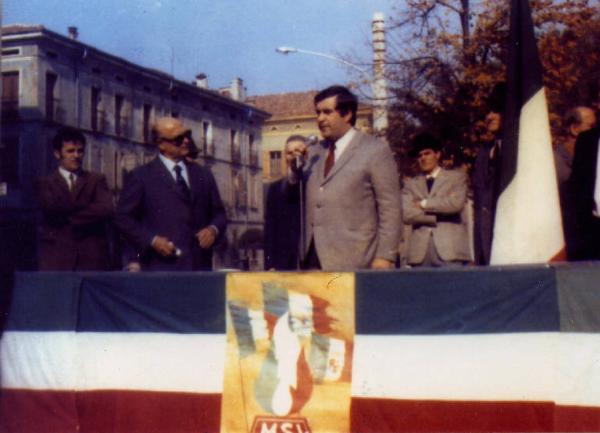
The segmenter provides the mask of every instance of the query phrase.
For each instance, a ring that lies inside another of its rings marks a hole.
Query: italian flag
[[[503,136],[502,140],[500,185],[495,220],[491,259],[491,264],[511,264],[540,263],[565,260],[565,246],[550,131],[547,104],[542,81],[542,67],[539,59],[528,0],[511,0],[511,10],[508,61],[507,98],[503,119]]]

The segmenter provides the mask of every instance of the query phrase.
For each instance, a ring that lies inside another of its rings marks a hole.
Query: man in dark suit
[[[405,223],[412,224],[412,232],[408,246],[408,263],[413,266],[460,266],[471,260],[467,223],[464,217],[467,200],[467,175],[461,171],[444,169],[439,164],[441,156],[441,143],[430,134],[422,133],[415,138],[412,154],[416,157],[422,174],[406,180],[402,194]]]
[[[488,99],[489,112],[486,117],[486,136],[478,151],[473,167],[472,176],[472,184],[474,204],[474,243],[475,263],[479,265],[489,265],[491,257],[491,251],[498,187],[498,183],[501,155],[502,114],[504,110],[506,95],[506,83],[502,82],[496,85]]]
[[[598,157],[600,142],[600,127],[579,134],[576,142],[571,175],[567,186],[574,203],[574,239],[572,247],[569,251],[569,260],[600,260],[600,180],[598,170]]]
[[[343,86],[332,86],[318,93],[314,99],[318,127],[324,141],[314,146],[307,147],[300,142],[291,148],[292,154],[305,157],[305,164],[300,174],[305,185],[306,197],[305,213],[306,219],[302,256],[305,268],[332,271],[350,271],[363,268],[386,269],[394,267],[398,251],[402,222],[400,189],[396,163],[389,146],[354,128],[358,103],[356,96]],[[289,181],[298,181],[292,174]]]
[[[212,270],[212,248],[218,236],[224,233],[226,226],[226,216],[213,175],[207,168],[186,161],[189,151],[191,133],[177,118],[164,117],[158,120],[152,127],[153,140],[160,152],[157,158],[133,171],[126,182],[118,203],[115,223],[126,239],[137,253],[142,270],[155,271]]]
[[[61,128],[53,139],[53,153],[59,164],[58,169],[48,176],[40,179],[36,186],[37,194],[42,212],[39,252],[39,269],[46,271],[79,271],[106,270],[110,267],[107,228],[107,224],[113,213],[112,198],[103,175],[83,170],[82,163],[86,141],[82,133],[72,128]]]
[[[265,264],[265,270],[293,270],[298,269],[300,231],[300,183],[291,186],[286,176],[269,184],[266,197],[265,212],[265,238],[264,242]],[[286,156],[286,165],[289,171],[289,165],[293,157],[287,158],[291,153],[289,149],[297,143],[305,144],[306,140],[304,136],[298,135],[291,135],[286,141],[284,152]]]

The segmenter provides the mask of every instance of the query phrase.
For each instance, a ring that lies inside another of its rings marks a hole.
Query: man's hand
[[[141,266],[139,262],[135,261],[130,261],[132,262],[128,262],[125,268],[126,271],[129,272],[140,272],[141,270]]]
[[[394,263],[386,259],[380,258],[375,258],[372,263],[371,265],[371,269],[390,269],[394,267]]]
[[[213,228],[209,226],[202,229],[196,233],[196,237],[201,248],[206,249],[210,248],[214,244],[216,237],[216,233]]]
[[[151,245],[154,250],[163,257],[167,257],[171,256],[175,254],[176,248],[174,244],[168,239],[164,237],[160,236],[155,236],[153,240]]]
[[[286,144],[285,149],[285,155],[286,161],[289,167],[291,167],[294,171],[299,170],[297,166],[296,161],[298,157],[302,157],[306,154],[307,150],[307,145],[301,140],[292,140]]]

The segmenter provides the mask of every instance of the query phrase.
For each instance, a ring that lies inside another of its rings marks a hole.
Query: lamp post
[[[359,72],[365,81],[371,83],[371,88],[373,104],[373,124],[374,134],[380,138],[386,141],[386,132],[388,124],[387,101],[385,81],[383,74],[383,65],[374,64],[375,79],[369,73],[355,64],[339,57],[324,53],[292,47],[284,46],[276,48],[276,52],[287,55],[287,54],[298,53],[321,57],[329,59],[345,65]],[[378,78],[378,72],[381,72],[381,76]]]

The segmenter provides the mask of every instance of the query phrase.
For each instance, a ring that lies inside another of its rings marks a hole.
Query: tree
[[[509,2],[505,0],[407,0],[400,4],[390,22],[386,36],[388,44],[387,65],[388,82],[393,99],[390,112],[389,140],[399,155],[404,169],[410,161],[406,156],[412,136],[419,130],[427,130],[438,134],[457,157],[470,154],[480,141],[483,130],[483,118],[488,109],[486,102],[487,96],[496,83],[505,80],[505,58],[508,29]],[[597,0],[531,0],[540,55],[545,71],[545,79],[553,129],[558,138],[561,130],[560,120],[563,113],[572,105],[593,102],[598,94],[600,63],[598,51],[600,44],[600,17]]]

